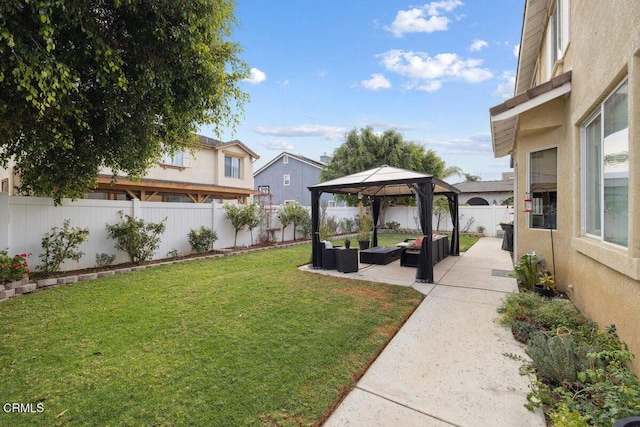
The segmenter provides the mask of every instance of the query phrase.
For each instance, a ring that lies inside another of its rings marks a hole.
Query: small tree
[[[251,240],[252,244],[254,244],[253,233],[253,229],[259,226],[263,219],[263,211],[260,210],[258,204],[254,202],[245,206],[243,209],[244,217],[245,215],[246,227],[250,230]]]
[[[53,227],[50,232],[45,234],[42,239],[42,247],[44,251],[39,257],[43,263],[37,268],[46,274],[56,273],[63,262],[68,259],[79,261],[84,253],[78,250],[78,246],[89,239],[89,228],[70,227],[70,219],[64,219],[63,228]]]
[[[290,218],[294,228],[294,232],[293,236],[295,242],[296,239],[296,228],[300,225],[304,224],[310,217],[308,212],[303,206],[298,203],[294,203],[291,209]]]
[[[143,219],[137,219],[130,215],[124,215],[122,211],[118,211],[120,221],[114,225],[106,224],[109,238],[116,239],[115,248],[126,252],[129,256],[133,264],[138,265],[151,258],[160,245],[160,239],[159,235],[163,234],[166,228],[166,217],[159,223],[145,223]]]
[[[284,241],[284,236],[285,228],[292,222],[291,213],[291,209],[290,207],[294,204],[289,204],[281,207],[278,212],[277,217],[282,226],[282,241]]]
[[[237,235],[239,231],[247,225],[246,212],[243,212],[243,207],[235,204],[224,204],[225,214],[225,218],[230,221],[235,231],[234,240],[234,247],[238,246],[237,245]]]
[[[303,224],[305,220],[310,216],[307,211],[303,206],[296,202],[282,206],[278,214],[278,218],[282,225],[282,239],[284,242],[284,230],[289,224],[293,224],[293,239],[296,240],[296,230],[297,226]]]
[[[435,197],[433,205],[433,214],[436,216],[437,220],[436,230],[440,231],[441,221],[444,220],[449,214],[449,208],[447,199],[443,197]]]

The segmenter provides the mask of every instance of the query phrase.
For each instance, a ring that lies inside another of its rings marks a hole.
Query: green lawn
[[[319,422],[339,396],[353,383],[423,298],[412,289],[330,277],[299,271],[297,266],[310,261],[311,247],[307,244],[291,248],[267,250],[229,257],[164,266],[60,287],[0,303],[2,338],[0,342],[0,389],[3,402],[42,404],[43,413],[0,414],[0,425],[20,426],[135,425],[242,426],[311,425]]]
[[[380,233],[378,236],[378,246],[394,246],[405,239],[418,237],[421,234],[387,233]],[[478,237],[472,236],[460,235],[459,245],[460,243],[460,252],[464,252],[470,248],[478,239]],[[343,244],[344,239],[335,239],[336,244],[344,245]],[[356,248],[358,243],[356,238],[351,238],[353,244]]]

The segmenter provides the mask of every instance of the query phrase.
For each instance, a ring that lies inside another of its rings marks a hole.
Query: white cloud
[[[244,79],[244,81],[252,84],[259,84],[266,80],[267,78],[266,74],[262,71],[256,68],[251,68],[250,71],[250,77],[246,79]]]
[[[270,150],[281,151],[289,151],[294,150],[294,146],[292,144],[285,140],[276,140],[274,141],[265,141],[260,143],[262,146]]]
[[[475,39],[469,48],[472,52],[480,51],[482,49],[486,47],[488,47],[488,42],[487,42],[483,40]]]
[[[422,141],[423,145],[439,153],[453,155],[469,154],[472,155],[492,155],[492,142],[490,134],[480,134],[478,135],[474,135],[467,138],[435,139],[427,139]]]
[[[514,72],[510,71],[505,71],[501,76],[499,85],[493,95],[502,99],[506,99],[510,98],[514,96],[514,92],[516,77]]]
[[[517,58],[519,57],[520,45],[519,43],[518,45],[514,46],[513,53],[513,55]]]
[[[429,33],[437,31],[444,31],[448,29],[448,25],[451,21],[449,18],[441,15],[442,12],[450,12],[457,7],[465,4],[459,0],[443,0],[428,3],[420,7],[415,7],[408,10],[399,10],[391,25],[384,28],[389,31],[396,37],[401,37],[406,33],[418,33],[420,32]]]
[[[443,80],[460,79],[470,83],[478,83],[493,77],[493,73],[485,68],[481,68],[482,60],[476,59],[464,59],[453,53],[441,53],[432,57],[428,53],[399,50],[392,50],[376,56],[382,58],[381,63],[387,70],[413,80],[407,87],[413,89],[431,92],[437,91],[442,85]]]
[[[378,73],[374,73],[369,80],[362,80],[360,83],[361,86],[367,89],[373,90],[386,89],[393,87],[391,83],[384,75]]]
[[[324,137],[328,139],[342,139],[347,129],[342,127],[337,127],[321,125],[314,125],[305,124],[301,125],[284,127],[267,127],[259,126],[252,128],[257,134],[282,137]]]

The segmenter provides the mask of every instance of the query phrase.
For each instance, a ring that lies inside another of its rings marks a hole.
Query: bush
[[[111,265],[114,261],[116,256],[115,254],[100,253],[95,255],[96,259],[96,263],[98,267],[106,267]]]
[[[0,283],[6,283],[15,281],[19,281],[26,277],[30,274],[26,260],[28,254],[17,254],[9,258],[7,250],[2,250],[0,253]]]
[[[556,298],[549,300],[532,293],[515,293],[509,295],[498,310],[502,315],[500,322],[525,335],[532,331],[524,323],[531,325],[536,329],[527,343],[526,351],[533,361],[529,367],[531,390],[527,397],[526,408],[542,407],[555,426],[578,427],[589,425],[612,425],[614,420],[640,414],[640,380],[628,369],[627,364],[633,356],[625,344],[618,339],[613,325],[600,332],[595,323],[584,318],[569,301]]]
[[[143,219],[136,219],[130,215],[124,215],[122,211],[118,211],[120,221],[114,225],[108,224],[106,225],[109,237],[116,240],[115,248],[126,252],[129,256],[133,264],[138,265],[151,258],[160,245],[160,235],[166,230],[166,217],[159,223],[145,223]]]
[[[218,238],[217,233],[213,230],[207,227],[201,226],[200,229],[196,230],[191,229],[188,235],[188,239],[191,246],[192,250],[198,253],[204,253],[209,251],[213,249],[213,245]]]
[[[50,232],[45,234],[41,244],[44,251],[39,257],[43,263],[37,268],[45,274],[51,274],[57,272],[61,264],[68,259],[78,262],[84,253],[78,250],[79,245],[88,240],[89,236],[89,228],[69,227],[70,219],[65,219],[62,228],[53,227]]]

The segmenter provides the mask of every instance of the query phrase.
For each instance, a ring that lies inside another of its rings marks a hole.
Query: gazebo
[[[421,229],[424,236],[419,257],[416,275],[416,281],[434,283],[432,244],[432,233],[433,195],[446,195],[449,205],[453,227],[450,245],[450,254],[459,255],[458,190],[451,185],[431,175],[384,165],[380,167],[335,179],[308,187],[311,192],[312,206],[312,268],[322,268],[322,249],[319,234],[320,210],[320,195],[324,193],[365,196],[372,200],[372,218],[374,224],[372,246],[377,246],[377,224],[379,216],[381,199],[387,197],[404,197],[417,195]]]

